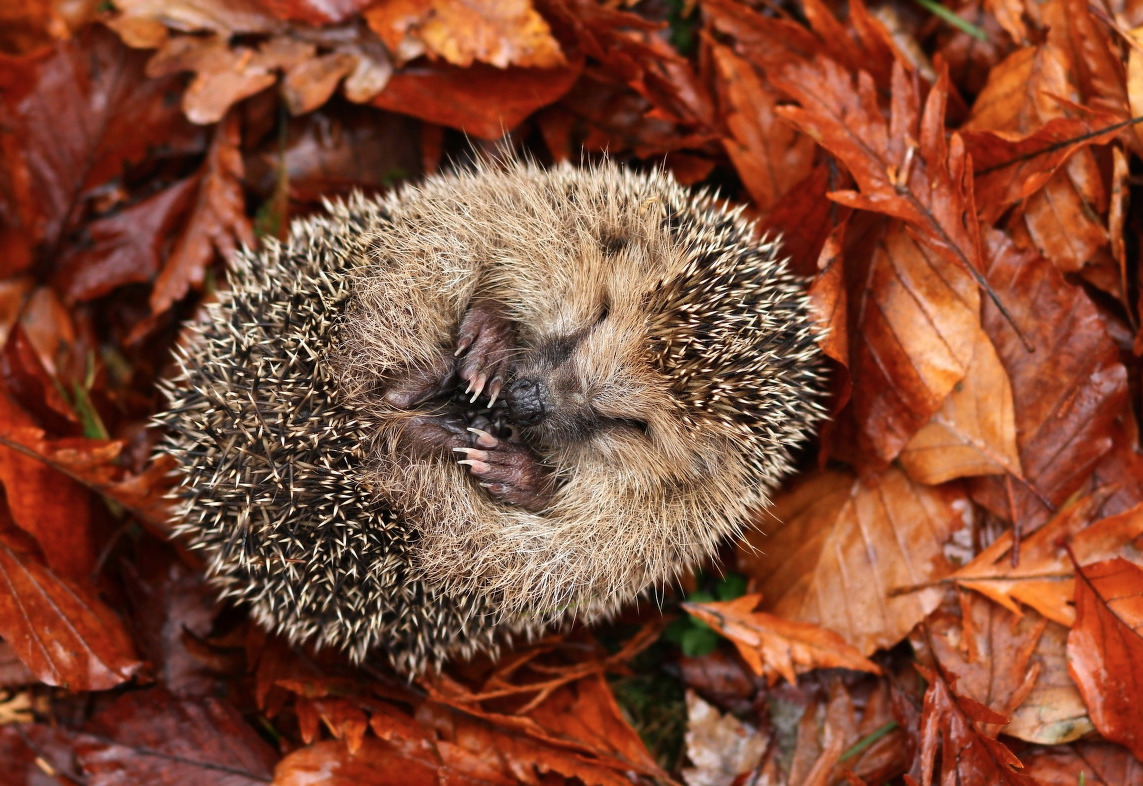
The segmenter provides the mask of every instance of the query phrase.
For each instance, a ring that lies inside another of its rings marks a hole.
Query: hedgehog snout
[[[551,407],[551,399],[547,385],[539,379],[527,378],[517,378],[506,390],[506,400],[510,417],[514,424],[521,427],[529,427],[538,424],[549,414]]]

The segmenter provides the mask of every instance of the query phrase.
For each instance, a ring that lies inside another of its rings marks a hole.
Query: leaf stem
[[[967,21],[933,0],[914,0],[921,6],[948,24],[980,41],[984,42],[988,40],[987,34],[979,27]]]

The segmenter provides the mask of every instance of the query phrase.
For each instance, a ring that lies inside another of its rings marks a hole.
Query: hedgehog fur
[[[288,240],[236,256],[227,289],[207,307],[178,354],[179,373],[165,384],[171,408],[158,418],[169,434],[162,447],[180,466],[182,504],[176,531],[205,556],[213,583],[251,608],[259,623],[292,639],[345,649],[356,661],[375,651],[410,675],[573,619],[594,621],[711,556],[722,539],[740,534],[789,465],[790,451],[822,418],[819,356],[804,287],[779,257],[779,243],[757,239],[756,227],[706,193],[690,193],[664,172],[636,173],[612,163],[547,169],[515,160],[484,160],[468,170],[430,178],[381,198],[355,197],[292,225]]]

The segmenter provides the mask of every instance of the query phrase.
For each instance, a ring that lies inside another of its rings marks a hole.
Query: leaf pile
[[[596,0],[229,0],[29,0],[0,7],[0,783],[193,784],[828,783],[1126,784],[1143,778],[1143,460],[1139,452],[1143,339],[1143,215],[1137,195],[1143,139],[1143,7],[1115,0],[952,0],[933,11],[905,2]],[[181,326],[224,280],[228,254],[283,230],[327,195],[388,189],[478,147],[511,144],[548,163],[606,153],[639,166],[667,166],[682,182],[715,186],[784,240],[794,268],[809,278],[830,364],[832,418],[747,542],[727,551],[728,565],[749,581],[743,597],[665,605],[734,642],[702,654],[671,645],[661,609],[646,603],[604,631],[573,631],[409,685],[384,672],[285,645],[214,599],[195,559],[169,538],[167,465],[150,459],[157,434],[148,426]]]

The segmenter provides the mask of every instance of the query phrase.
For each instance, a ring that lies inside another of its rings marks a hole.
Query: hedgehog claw
[[[488,390],[494,404],[501,390],[508,363],[508,359],[515,345],[515,329],[513,324],[506,316],[502,307],[491,301],[481,300],[473,303],[464,317],[459,328],[456,352],[456,370],[461,379],[469,383],[463,395],[471,395],[470,404],[484,393],[490,379],[492,383]]]
[[[469,428],[477,437],[476,443],[480,448],[455,449],[466,456],[457,463],[468,466],[470,473],[482,488],[499,501],[519,506],[533,513],[547,507],[554,495],[553,474],[540,461],[538,456],[525,444],[504,442],[479,429]]]
[[[487,448],[496,448],[499,444],[499,439],[487,431],[473,427],[469,427],[468,431],[477,437],[475,444],[480,447]]]

